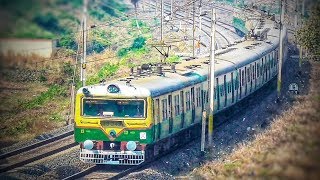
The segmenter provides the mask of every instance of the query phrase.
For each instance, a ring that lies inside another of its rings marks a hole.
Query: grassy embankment
[[[310,82],[311,84],[309,94],[296,97],[297,100],[291,108],[278,117],[274,119],[270,127],[264,132],[255,136],[254,141],[238,146],[240,147],[222,160],[215,162],[210,162],[194,170],[191,175],[193,178],[200,179],[248,179],[252,178],[257,179],[318,179],[320,176],[320,122],[320,78],[320,62],[312,62],[312,69]]]

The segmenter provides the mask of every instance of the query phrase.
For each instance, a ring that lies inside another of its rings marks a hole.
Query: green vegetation
[[[82,12],[82,0],[54,0],[50,1],[32,0],[28,1],[12,0],[0,0],[0,9],[4,14],[8,16],[8,25],[0,30],[0,37],[29,38],[58,39],[58,46],[75,51],[77,47],[76,35],[80,25],[80,21],[76,15]],[[88,14],[99,21],[105,22],[112,17],[121,17],[121,14],[127,10],[126,5],[122,1],[112,0],[102,0],[101,2],[91,3],[88,4]],[[100,52],[110,45],[109,36],[102,35],[99,31],[95,31],[96,35],[92,37],[92,50],[96,52]]]
[[[166,60],[166,62],[170,63],[174,63],[182,61],[180,60],[182,59],[178,56],[174,55],[173,56],[169,56]]]
[[[96,84],[100,82],[102,80],[106,78],[108,78],[116,74],[116,73],[119,69],[119,65],[117,64],[106,63],[98,72],[98,73],[94,75],[89,77],[87,80],[87,84],[90,85]]]
[[[34,99],[33,99],[30,101],[22,103],[22,108],[26,109],[30,109],[37,108],[44,104],[44,103],[49,101],[50,100],[54,99],[56,97],[62,96],[66,96],[66,91],[65,87],[57,85],[51,85],[47,91],[42,93]]]
[[[117,52],[117,56],[120,58],[122,58],[126,57],[129,53],[130,52],[138,53],[138,52],[142,53],[140,52],[144,52],[146,51],[145,46],[146,42],[146,38],[144,37],[138,37],[136,38],[135,38],[131,46],[127,48],[123,48],[121,49]]]
[[[91,46],[92,51],[99,53],[103,51],[103,50],[111,45],[111,39],[115,37],[115,34],[112,32],[107,32],[106,30],[100,29],[93,29],[90,34],[90,35],[93,40]]]
[[[299,30],[296,35],[299,44],[301,44],[303,48],[305,48],[311,53],[312,57],[312,59],[316,60],[320,60],[320,31],[319,27],[320,21],[320,4],[316,4],[313,8],[311,14],[309,18],[306,22],[302,29]]]

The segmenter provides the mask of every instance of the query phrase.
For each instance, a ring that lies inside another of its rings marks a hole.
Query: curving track
[[[240,39],[240,37],[235,31],[234,27],[223,22],[219,21],[218,21],[216,25],[216,34],[217,32],[216,39],[216,49],[220,49],[223,47],[225,47],[230,44],[239,39]],[[206,39],[204,41],[205,46],[209,48],[210,41],[209,43],[211,28],[211,18],[204,16],[202,23],[203,28],[202,30],[205,35]],[[182,12],[177,12],[175,15],[177,16],[183,21],[191,25],[192,25],[192,21],[191,19],[185,20],[186,14]],[[164,6],[164,10],[166,14],[170,14],[169,6],[171,6],[167,3],[164,3],[165,7]],[[146,5],[154,9],[155,9],[156,5],[153,4],[148,2]],[[196,25],[197,28],[199,23],[199,22],[198,18],[195,19]],[[180,26],[177,24],[175,24],[175,26]]]

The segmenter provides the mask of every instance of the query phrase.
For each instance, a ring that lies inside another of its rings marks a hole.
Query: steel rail
[[[73,130],[71,130],[59,135],[52,137],[48,139],[37,142],[32,144],[28,146],[23,147],[16,150],[11,151],[0,155],[0,159],[3,159],[20,154],[21,153],[26,152],[31,150],[45,145],[50,143],[67,137],[73,135]]]
[[[68,144],[59,148],[53,150],[39,155],[33,157],[19,162],[5,167],[0,169],[0,173],[1,173],[14,169],[18,167],[20,167],[33,162],[53,155],[66,150],[76,146],[79,144],[77,142],[73,142],[75,143]]]

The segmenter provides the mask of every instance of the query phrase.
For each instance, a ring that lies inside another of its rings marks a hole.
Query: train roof
[[[124,78],[113,80],[102,85],[95,85],[86,87],[95,95],[100,96],[108,94],[113,96],[114,97],[134,97],[145,97],[150,96],[154,97],[187,87],[204,81],[208,78],[209,72],[209,57],[203,57],[192,60],[184,60],[175,66],[176,72],[172,72],[164,67],[164,75],[160,76],[152,74],[143,74],[139,77]],[[216,51],[215,77],[222,75],[235,70],[260,58],[278,47],[279,41],[279,30],[275,28],[274,22],[270,20],[266,20],[264,24],[260,29],[269,31],[267,41],[248,40],[234,45],[226,49]],[[120,94],[111,94],[107,92],[107,87],[112,84],[116,85],[120,90]],[[78,92],[83,90],[81,88]],[[258,29],[254,30],[258,32]]]

